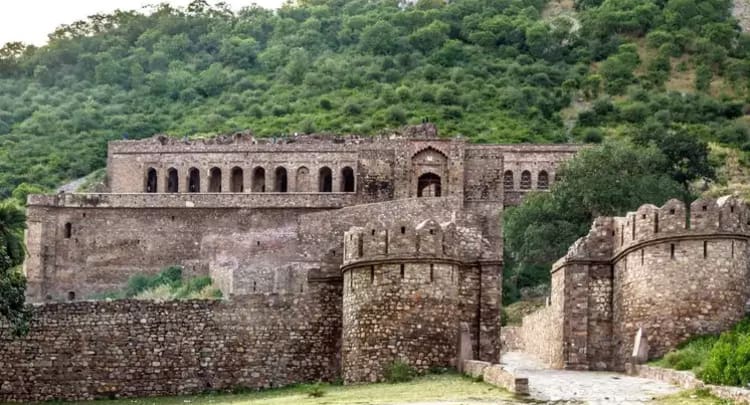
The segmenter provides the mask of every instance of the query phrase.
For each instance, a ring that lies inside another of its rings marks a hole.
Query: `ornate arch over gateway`
[[[412,158],[412,171],[411,176],[412,180],[411,195],[420,197],[423,196],[436,196],[446,195],[448,174],[448,158],[444,153],[430,146],[416,153]]]

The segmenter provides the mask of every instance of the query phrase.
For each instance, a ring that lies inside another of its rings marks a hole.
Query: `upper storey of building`
[[[466,202],[495,202],[515,205],[526,191],[548,188],[554,180],[560,163],[573,155],[581,147],[574,145],[470,145],[465,138],[440,138],[433,124],[425,124],[374,137],[325,135],[306,135],[282,138],[257,138],[246,132],[200,140],[182,140],[161,135],[143,140],[114,141],[109,144],[108,177],[111,193],[142,193],[251,194],[266,193],[267,197],[280,194],[317,194],[351,194],[345,199],[350,203],[364,203],[423,196],[457,197]]]

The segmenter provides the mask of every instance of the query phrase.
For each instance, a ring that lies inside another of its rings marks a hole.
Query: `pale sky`
[[[58,26],[84,19],[90,15],[101,13],[107,13],[117,9],[130,10],[140,10],[146,5],[164,3],[169,3],[175,6],[186,6],[192,0],[0,0],[0,47],[9,41],[19,41],[36,45],[44,45],[47,40],[47,34],[52,33]],[[223,0],[236,10],[255,3],[264,8],[278,8],[284,0]],[[219,1],[213,0],[208,0],[211,5]]]

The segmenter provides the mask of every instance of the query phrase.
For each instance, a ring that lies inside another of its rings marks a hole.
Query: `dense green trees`
[[[12,201],[0,202],[0,317],[11,324],[15,334],[22,334],[26,330],[29,315],[25,303],[25,291],[26,281],[18,267],[23,261],[25,252],[23,246],[22,241],[26,218],[22,209]]]

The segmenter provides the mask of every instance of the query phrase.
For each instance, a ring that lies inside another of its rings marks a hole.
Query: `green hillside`
[[[21,182],[50,188],[104,166],[107,140],[145,137],[161,131],[180,136],[250,129],[261,135],[276,136],[297,132],[324,131],[370,133],[427,119],[437,123],[443,134],[463,134],[476,142],[599,142],[603,137],[622,136],[657,142],[662,134],[673,132],[750,151],[750,138],[743,118],[750,80],[750,37],[740,33],[727,0],[590,0],[546,2],[542,0],[424,0],[412,4],[377,0],[312,0],[286,6],[277,11],[249,8],[236,12],[198,0],[184,10],[161,5],[150,14],[127,11],[95,16],[60,28],[50,35],[50,45],[36,48],[10,43],[0,49],[0,198],[7,197]]]

